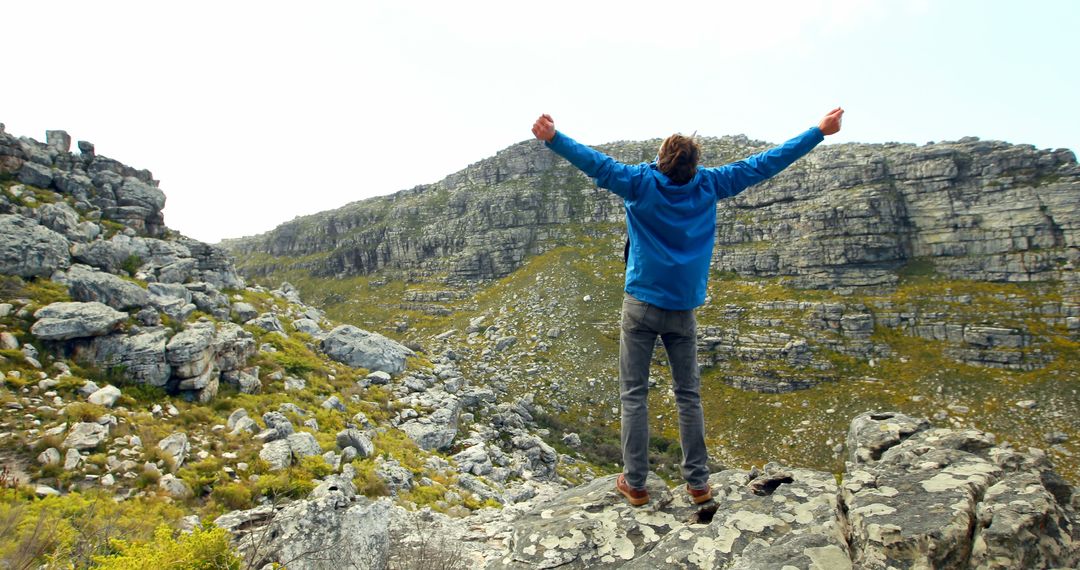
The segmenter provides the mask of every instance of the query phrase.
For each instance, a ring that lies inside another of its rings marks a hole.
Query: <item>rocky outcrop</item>
[[[0,214],[0,274],[15,275],[22,277],[50,276],[55,270],[65,268],[70,264],[69,245],[67,240],[61,235],[29,218],[17,215]]]
[[[725,470],[710,476],[714,500],[695,506],[682,488],[671,489],[653,474],[647,480],[651,503],[634,509],[614,489],[614,476],[602,477],[536,503],[530,510],[491,521],[477,514],[462,523],[471,531],[439,530],[473,543],[468,549],[489,568],[715,568],[738,569],[777,568],[956,568],[1041,568],[1074,567],[1080,560],[1080,534],[1073,489],[1063,482],[1038,449],[1023,451],[996,442],[993,435],[975,430],[933,429],[926,421],[891,412],[863,414],[853,420],[847,442],[850,461],[839,485],[834,474],[770,464],[759,470]],[[488,536],[509,535],[507,550],[493,548]]]
[[[388,512],[391,505],[385,500],[371,501],[364,497],[349,498],[339,491],[330,491],[324,497],[305,501],[295,501],[281,507],[267,506],[225,514],[215,520],[215,524],[232,532],[239,552],[257,568],[274,563],[298,570],[381,569],[386,567],[388,556]]]
[[[1073,198],[1080,183],[1080,172],[1073,152],[971,139],[920,146],[851,144],[822,146],[777,177],[719,204],[715,269],[751,276],[788,276],[805,288],[893,284],[900,269],[913,260],[924,260],[940,272],[957,277],[996,281],[1041,281],[1065,279],[1080,262],[1080,211]],[[321,255],[294,266],[319,275],[366,274],[385,269],[447,273],[457,280],[489,279],[509,274],[528,257],[566,240],[568,225],[623,221],[620,199],[595,187],[581,174],[535,141],[517,144],[439,182],[291,221],[262,236],[226,242],[237,253],[258,252],[280,257],[279,261],[247,268],[254,273],[291,265],[290,257]],[[766,147],[765,143],[740,137],[701,140],[705,165],[729,163]],[[656,141],[602,145],[598,149],[633,164],[655,153]]]

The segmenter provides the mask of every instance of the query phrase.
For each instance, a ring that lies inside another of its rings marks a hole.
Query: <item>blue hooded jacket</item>
[[[825,138],[819,127],[813,127],[778,147],[759,153],[740,161],[714,168],[701,167],[689,182],[678,186],[659,170],[655,162],[627,165],[576,141],[558,131],[547,146],[595,180],[598,186],[609,190],[624,199],[630,247],[626,270],[625,291],[639,300],[669,310],[690,310],[704,303],[709,270],[716,234],[716,204],[718,200],[734,196],[752,185],[772,177],[806,154]]]

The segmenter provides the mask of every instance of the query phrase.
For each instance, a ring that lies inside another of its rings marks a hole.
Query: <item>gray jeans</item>
[[[622,309],[619,368],[622,412],[621,437],[625,479],[632,488],[643,488],[649,470],[648,461],[649,434],[647,400],[650,363],[657,336],[663,341],[670,363],[679,418],[680,437],[683,456],[682,471],[684,478],[691,487],[702,488],[706,486],[708,477],[707,456],[704,439],[704,424],[700,393],[700,377],[696,357],[696,321],[693,310],[675,311],[662,309],[625,294]]]

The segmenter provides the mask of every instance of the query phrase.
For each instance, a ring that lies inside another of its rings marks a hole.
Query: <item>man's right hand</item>
[[[819,122],[819,128],[825,136],[832,135],[840,131],[842,116],[844,112],[842,108],[838,107],[830,112]]]
[[[537,119],[532,128],[532,132],[537,139],[547,142],[551,142],[555,135],[555,131],[554,122],[551,116],[547,114],[543,114]]]

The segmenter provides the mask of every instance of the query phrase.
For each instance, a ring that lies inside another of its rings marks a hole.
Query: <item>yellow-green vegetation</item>
[[[63,496],[35,499],[30,492],[19,489],[2,489],[0,494],[0,566],[7,568],[33,568],[38,566],[88,568],[95,557],[112,555],[116,550],[115,538],[134,543],[153,541],[155,529],[163,525],[167,527],[175,526],[184,513],[180,507],[161,500],[138,498],[117,503],[109,492],[71,493]]]
[[[226,530],[214,527],[202,527],[194,529],[191,533],[178,533],[163,525],[156,530],[151,540],[144,542],[133,542],[115,538],[110,545],[116,550],[114,554],[95,557],[93,570],[143,570],[149,568],[166,568],[180,570],[239,570],[242,566],[242,560],[230,547],[230,534]]]

